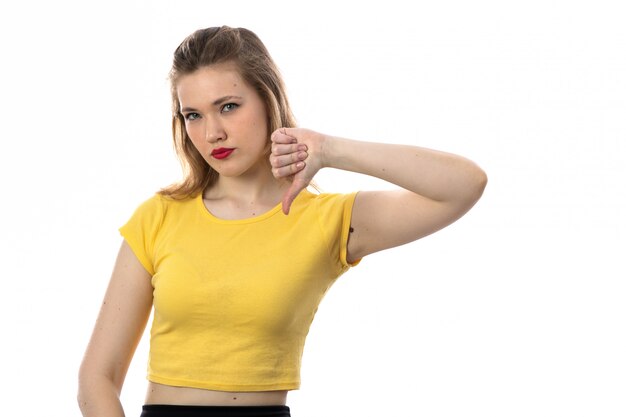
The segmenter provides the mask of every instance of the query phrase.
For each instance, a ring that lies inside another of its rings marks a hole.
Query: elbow
[[[78,376],[78,382],[77,399],[78,405],[81,411],[85,410],[91,394],[93,390],[93,380],[90,376],[90,374],[83,365],[79,371]]]
[[[465,200],[469,205],[471,207],[480,199],[483,194],[488,182],[488,178],[486,173],[478,166],[474,166],[471,172],[467,177],[467,181]]]
[[[121,388],[121,384],[115,382],[111,376],[96,367],[89,366],[88,363],[83,362],[78,373],[78,386],[76,399],[81,412],[85,415],[90,414],[94,407],[98,407],[104,402],[115,399],[119,399]]]
[[[76,397],[79,408],[84,415],[87,407],[89,395],[85,379],[81,374],[79,374],[77,395]]]
[[[78,406],[82,414],[85,415],[87,408],[87,406],[88,402],[86,397],[81,388],[79,387],[76,399],[77,399]]]
[[[486,173],[481,168],[477,167],[476,179],[475,180],[476,185],[475,185],[477,197],[477,199],[481,197],[486,187],[488,182],[488,178]]]

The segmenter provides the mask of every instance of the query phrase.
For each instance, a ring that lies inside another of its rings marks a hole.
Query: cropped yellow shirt
[[[303,190],[295,200],[288,216],[282,213],[280,205],[257,217],[238,220],[224,220],[213,216],[203,204],[202,195],[183,201],[174,200],[157,194],[141,204],[120,232],[144,267],[152,276],[154,311],[151,329],[148,380],[161,384],[228,391],[290,390],[299,388],[301,359],[307,333],[322,298],[335,279],[349,268],[346,255],[353,202],[356,194],[314,194]]]

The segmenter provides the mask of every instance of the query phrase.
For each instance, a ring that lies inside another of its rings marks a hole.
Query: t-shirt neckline
[[[258,222],[263,221],[273,216],[281,211],[282,207],[282,202],[280,202],[275,206],[269,210],[257,216],[240,219],[226,219],[220,218],[211,213],[209,209],[205,205],[203,199],[203,193],[199,193],[199,194],[196,198],[196,202],[201,210],[207,218],[216,223],[236,225],[234,224],[245,224],[254,223]]]

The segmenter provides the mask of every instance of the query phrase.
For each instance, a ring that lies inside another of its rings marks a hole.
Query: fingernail
[[[306,151],[308,149],[306,145],[304,144],[300,144],[297,149],[300,151]]]
[[[298,162],[296,165],[297,168],[300,169],[304,167],[305,165],[305,163],[303,162]]]
[[[297,143],[297,139],[293,138],[292,137],[291,143]]]
[[[302,159],[306,158],[307,157],[307,153],[305,152],[299,152],[298,155],[299,158]]]

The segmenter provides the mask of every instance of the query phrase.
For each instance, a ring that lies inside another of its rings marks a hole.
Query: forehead
[[[221,63],[203,67],[189,74],[181,76],[176,85],[179,102],[202,102],[215,100],[227,95],[232,95],[245,96],[254,93],[253,89],[244,81],[236,65],[232,63]]]

